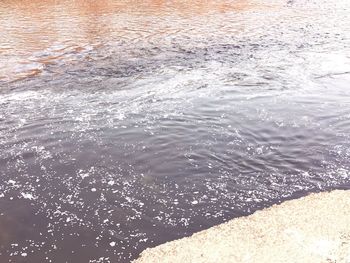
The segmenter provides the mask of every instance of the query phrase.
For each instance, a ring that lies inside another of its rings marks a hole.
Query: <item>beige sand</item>
[[[350,263],[350,191],[338,191],[326,193],[314,194],[295,200],[288,201],[261,211],[257,211],[252,215],[235,219],[228,222],[197,233],[192,236],[164,244],[157,247],[145,250],[135,262],[140,263],[172,262],[177,263],[194,262],[198,263],[205,262],[270,262],[308,262],[312,263],[323,262],[345,262]]]

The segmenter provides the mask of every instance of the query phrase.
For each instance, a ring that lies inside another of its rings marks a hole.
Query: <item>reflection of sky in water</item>
[[[0,39],[1,56],[0,63],[7,66],[1,72],[6,75],[0,93],[0,262],[127,262],[145,248],[184,236],[237,216],[250,213],[265,206],[314,191],[349,187],[350,127],[349,74],[350,68],[348,28],[350,23],[345,19],[350,7],[346,1],[311,3],[300,2],[259,5],[257,1],[157,2],[93,2],[79,1],[42,3],[31,1],[14,9],[17,2],[4,1],[0,3],[1,17],[0,32],[7,32],[9,37]],[[36,77],[7,82],[37,72]]]

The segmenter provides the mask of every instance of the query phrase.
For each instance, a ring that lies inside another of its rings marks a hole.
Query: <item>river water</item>
[[[211,0],[205,1],[117,0],[1,0],[0,5],[0,262],[46,262],[130,262],[145,248],[182,237],[236,217],[249,214],[266,206],[313,192],[350,188],[350,4],[347,0],[326,1],[322,0]]]

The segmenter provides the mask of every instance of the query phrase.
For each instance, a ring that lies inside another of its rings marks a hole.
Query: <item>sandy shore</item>
[[[350,263],[350,191],[342,191],[338,190],[333,192],[314,194],[295,200],[288,201],[261,211],[256,212],[250,216],[234,219],[228,222],[197,233],[192,236],[164,244],[154,248],[146,249],[135,262],[140,263],[170,262],[175,263],[194,262],[198,263],[205,262],[306,262],[314,263],[319,262],[345,262]]]

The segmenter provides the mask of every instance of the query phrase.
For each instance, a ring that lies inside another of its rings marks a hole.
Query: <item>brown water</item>
[[[192,33],[200,37],[208,33],[212,34],[222,29],[221,20],[216,22],[210,30],[214,32],[207,32],[208,28],[198,20],[191,19],[192,15],[206,20],[215,14],[231,11],[243,11],[254,7],[254,1],[176,1],[172,2],[166,1],[113,1],[109,0],[97,1],[88,0],[68,1],[38,1],[24,0],[14,1],[1,1],[0,25],[1,41],[1,64],[0,79],[11,80],[40,74],[49,64],[63,62],[64,64],[76,62],[77,58],[85,55],[91,50],[107,44],[118,45],[134,45],[161,44],[158,42],[169,42],[175,37],[193,37]],[[234,28],[230,26],[226,33],[234,33],[240,26]],[[191,27],[186,23],[193,20],[196,24]]]
[[[345,0],[329,1],[236,0],[228,1],[81,1],[34,1],[4,0],[0,5],[0,262],[128,262],[147,247],[185,236],[240,215],[244,215],[272,204],[311,192],[350,187],[350,30],[350,2]]]

